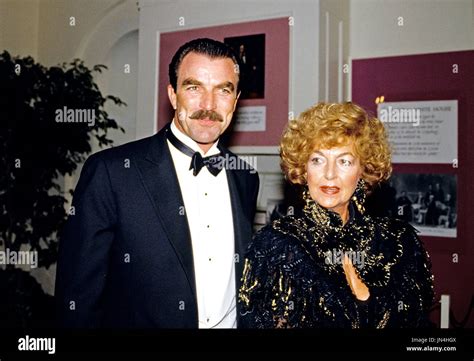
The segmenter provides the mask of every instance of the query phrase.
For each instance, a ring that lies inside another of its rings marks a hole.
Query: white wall
[[[473,21],[474,17],[473,0],[350,0],[350,7],[351,20],[350,29],[350,54],[352,58],[363,58],[441,52],[474,49],[474,36]],[[403,17],[403,26],[398,25],[398,17]]]
[[[343,72],[344,64],[348,64],[349,50],[349,33],[350,11],[349,0],[321,0],[320,17],[320,44],[319,55],[320,67],[319,88],[320,92],[319,98],[314,101],[323,101],[340,102],[347,99],[347,83],[349,80],[349,72]]]
[[[117,130],[110,131],[110,137],[114,139],[114,147],[136,139],[136,120],[137,100],[138,78],[138,30],[128,33],[116,42],[108,54],[104,63],[108,65],[108,70],[104,73],[100,87],[105,94],[113,94],[126,102],[128,106],[122,107],[118,107],[114,104],[109,102],[105,108],[111,118],[120,119],[120,124],[125,130],[125,134]]]

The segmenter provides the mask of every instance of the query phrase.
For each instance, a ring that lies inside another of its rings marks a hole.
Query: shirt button
[[[206,192],[205,195],[206,196],[209,194]]]
[[[210,258],[207,260],[211,261],[213,259]]]
[[[207,228],[210,228],[210,225],[207,225]]]

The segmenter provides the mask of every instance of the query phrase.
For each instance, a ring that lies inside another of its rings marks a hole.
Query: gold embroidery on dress
[[[399,263],[404,254],[404,250],[401,239],[406,230],[402,228],[394,228],[389,218],[379,218],[375,220],[365,214],[364,202],[365,198],[364,192],[356,192],[352,198],[355,211],[360,213],[356,216],[361,218],[361,222],[351,220],[344,226],[337,215],[331,213],[306,196],[306,204],[303,209],[303,217],[288,216],[273,222],[270,228],[289,237],[302,245],[307,254],[328,274],[342,275],[344,271],[341,264],[321,262],[325,259],[325,251],[324,246],[329,238],[337,235],[337,239],[347,239],[357,241],[352,245],[339,244],[342,250],[363,251],[365,256],[363,268],[354,267],[358,277],[369,287],[385,287],[390,283],[392,267]],[[295,290],[291,286],[291,279],[280,269],[277,273],[271,276],[274,281],[271,300],[271,310],[281,312],[274,320],[276,327],[289,327],[289,320],[294,310],[291,297]],[[351,313],[347,308],[344,300],[334,299],[329,304],[324,297],[320,296],[316,305],[324,314],[332,320],[336,320],[336,312],[344,312],[343,317],[348,320],[353,328],[360,328],[359,311],[356,305]],[[252,264],[246,258],[240,291],[240,298],[247,307],[250,302],[250,293],[261,284],[257,275],[253,275]],[[382,253],[375,254],[372,250],[374,239],[394,246],[394,252],[388,256]],[[307,318],[307,299],[303,297],[299,310],[300,320],[291,320],[292,325],[303,325]],[[390,318],[390,311],[386,311],[376,327],[385,328]],[[290,264],[292,268],[303,260],[299,259]],[[313,293],[318,291],[310,287],[305,292]],[[373,276],[368,280],[363,279],[369,274]],[[428,264],[424,263],[423,267],[428,271]],[[271,247],[264,251],[271,253]],[[423,305],[421,297],[418,304]],[[264,253],[261,257],[267,257]],[[379,302],[376,298],[373,302]],[[284,256],[290,258],[288,254]],[[420,287],[417,283],[415,287]]]

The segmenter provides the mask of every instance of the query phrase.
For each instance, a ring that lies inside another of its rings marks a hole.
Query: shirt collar
[[[182,142],[188,146],[193,150],[201,153],[201,155],[206,156],[214,155],[220,153],[220,151],[217,147],[218,143],[219,140],[216,141],[208,151],[207,153],[204,153],[197,143],[192,139],[188,136],[181,132],[176,126],[174,122],[172,119],[170,129],[175,136]]]

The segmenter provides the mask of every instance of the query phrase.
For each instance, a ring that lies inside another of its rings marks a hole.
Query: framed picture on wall
[[[453,174],[439,173],[435,174],[419,173],[397,173],[392,175],[389,181],[371,195],[370,202],[370,208],[379,216],[386,216],[401,219],[409,223],[418,230],[422,236],[457,238],[458,208],[457,176]]]
[[[167,96],[168,76],[168,66],[176,50],[185,43],[193,39],[206,37],[221,41],[229,45],[241,60],[242,88],[237,107],[231,125],[222,140],[228,147],[237,147],[241,150],[247,149],[254,152],[264,148],[277,148],[279,143],[282,132],[288,121],[289,101],[289,57],[290,51],[288,18],[280,18],[256,21],[161,33],[159,37],[159,70],[157,104],[157,128],[160,129],[172,119],[174,113]]]
[[[250,35],[224,38],[224,42],[230,46],[238,56],[240,64],[240,88],[241,92],[240,99],[247,99],[264,98],[265,90],[265,34],[258,34],[254,35]]]

